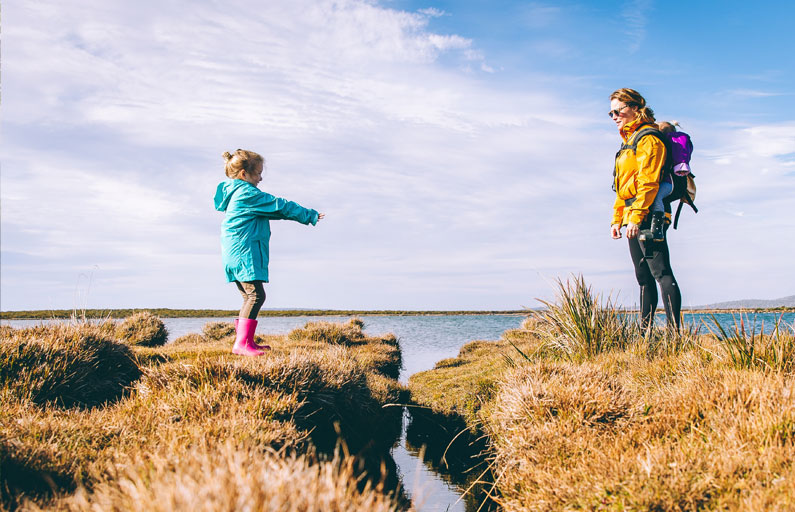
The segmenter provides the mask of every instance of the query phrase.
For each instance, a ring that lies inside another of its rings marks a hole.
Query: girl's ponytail
[[[259,164],[264,164],[264,160],[262,156],[252,151],[237,149],[233,154],[226,151],[222,155],[226,162],[225,167],[225,174],[230,178],[239,180],[243,173],[253,173]]]

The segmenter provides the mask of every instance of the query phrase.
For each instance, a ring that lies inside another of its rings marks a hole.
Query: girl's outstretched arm
[[[293,220],[305,224],[310,224],[315,225],[320,218],[320,214],[315,210],[303,207],[297,203],[254,189],[247,192],[245,196],[241,199],[247,209],[256,215],[260,215],[269,219],[280,220]]]

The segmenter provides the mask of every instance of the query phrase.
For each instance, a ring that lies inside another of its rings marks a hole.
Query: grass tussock
[[[527,355],[542,347],[540,340],[528,331],[511,331],[511,338],[498,341],[475,341],[467,343],[461,348],[457,357],[445,359],[437,363],[434,369],[410,376],[408,383],[413,403],[441,417],[463,417],[473,430],[479,430],[478,410],[492,398],[502,374],[516,364],[512,359],[517,353],[517,348]]]
[[[553,302],[540,301],[548,308],[540,313],[540,318],[534,321],[533,329],[555,351],[572,360],[584,360],[606,351],[625,348],[639,333],[636,323],[632,317],[621,312],[609,297],[603,301],[585,282],[583,276],[576,276],[564,282],[559,279],[557,301]]]
[[[752,320],[746,315],[741,314],[735,319],[733,327],[726,329],[713,317],[710,329],[715,335],[732,364],[738,368],[753,368],[768,369],[776,371],[795,372],[795,326],[782,325],[781,317],[777,320],[772,333],[765,333],[764,324],[757,329],[755,316]],[[750,324],[747,330],[745,324]]]
[[[57,324],[17,330],[4,330],[0,339],[0,391],[37,404],[51,404],[65,407],[82,406],[96,406],[121,398],[132,383],[142,375],[130,348],[107,337],[107,329],[104,325],[81,324]]]
[[[339,345],[351,346],[364,343],[366,338],[363,331],[364,326],[364,322],[358,318],[354,318],[345,323],[319,322],[309,322],[302,328],[295,329],[289,333],[288,339],[295,340],[307,340]]]
[[[168,332],[162,320],[148,311],[144,311],[130,316],[125,319],[117,325],[116,332],[116,336],[121,340],[131,345],[145,346],[149,347],[160,346],[164,345],[168,339]]]
[[[197,333],[191,333],[184,335],[177,338],[172,341],[171,344],[178,345],[195,344],[193,345],[206,343],[209,340],[204,336]]]
[[[227,337],[235,335],[235,327],[234,322],[226,322],[216,321],[214,322],[209,322],[204,325],[202,329],[202,333],[205,338],[212,340],[220,340]]]
[[[381,489],[374,489],[367,483],[362,490],[357,485],[356,462],[353,458],[338,456],[328,461],[318,461],[303,455],[287,455],[273,451],[238,447],[228,442],[220,446],[196,448],[189,451],[179,460],[165,459],[150,459],[136,460],[128,466],[113,466],[106,481],[96,484],[91,492],[81,488],[75,495],[57,502],[54,508],[65,511],[114,510],[145,510],[154,512],[180,510],[213,511],[262,510],[277,512],[293,512],[316,510],[388,512],[399,510],[394,501]]]
[[[2,341],[2,351],[16,357],[14,365],[1,364],[2,378],[0,417],[0,491],[3,503],[12,509],[37,506],[82,510],[86,507],[126,509],[137,492],[167,508],[179,489],[166,496],[168,486],[149,479],[154,473],[171,483],[188,474],[185,485],[196,489],[211,482],[199,476],[208,471],[205,461],[228,462],[228,454],[212,453],[212,448],[227,441],[241,450],[240,467],[228,467],[218,477],[227,482],[238,478],[240,468],[258,472],[255,482],[276,478],[270,492],[287,493],[267,496],[254,492],[255,486],[237,487],[230,496],[244,504],[288,502],[305,471],[345,477],[344,460],[326,467],[313,458],[304,459],[301,455],[317,452],[321,460],[332,455],[340,434],[353,455],[364,449],[388,449],[400,433],[400,408],[383,406],[403,400],[403,388],[356,352],[368,344],[355,347],[287,340],[287,336],[269,336],[265,340],[274,347],[265,357],[253,358],[234,356],[226,340],[191,339],[156,347],[132,346],[89,337],[77,342],[83,355],[110,342],[137,365],[139,376],[127,383],[126,390],[116,401],[94,399],[94,407],[61,408],[48,405],[59,401],[32,399],[38,394],[22,391],[19,382],[39,382],[18,377],[48,368],[46,384],[35,389],[61,389],[64,375],[85,376],[90,372],[65,370],[56,375],[51,369],[59,364],[57,359],[19,359],[20,329]],[[374,487],[351,498],[353,503],[391,502]],[[322,491],[340,495],[365,485],[363,480],[339,482],[339,488]],[[58,347],[72,343],[58,337],[69,331],[59,325],[44,345]],[[281,456],[284,467],[271,460],[255,463],[251,454],[267,453]],[[101,370],[97,375],[118,378],[118,372]],[[82,356],[77,351],[64,358],[71,363]],[[217,509],[217,499],[203,509]],[[16,368],[13,377],[7,368]]]
[[[402,356],[397,338],[392,334],[373,337],[365,335],[364,331],[365,323],[356,317],[345,323],[315,322],[309,322],[302,328],[295,329],[288,334],[287,338],[288,342],[301,346],[322,346],[326,345],[346,347],[355,355],[355,359],[365,366],[373,369],[392,379],[397,379],[402,365]]]
[[[618,357],[607,357],[584,363],[544,362],[519,368],[500,383],[500,392],[485,421],[495,450],[495,464],[501,474],[502,503],[506,510],[558,510],[574,508],[612,510],[779,510],[795,498],[795,384],[781,374],[739,371],[704,362],[690,354],[652,361],[626,353]]]

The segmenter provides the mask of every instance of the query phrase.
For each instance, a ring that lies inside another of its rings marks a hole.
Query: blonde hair
[[[655,123],[654,111],[646,105],[646,101],[641,94],[634,90],[629,88],[622,88],[613,92],[610,96],[610,100],[616,99],[616,100],[624,102],[628,106],[636,108],[638,113],[636,118],[640,119],[641,123]]]
[[[658,127],[662,133],[669,133],[676,132],[680,126],[678,122],[674,120],[669,122],[665,121],[658,123]]]
[[[234,153],[224,152],[222,155],[226,162],[225,167],[225,173],[227,177],[234,179],[240,179],[243,173],[247,173],[251,174],[260,164],[264,165],[264,158],[256,152],[238,149]]]

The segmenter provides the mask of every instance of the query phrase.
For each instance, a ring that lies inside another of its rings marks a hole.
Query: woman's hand
[[[324,218],[325,216],[325,214],[323,213],[318,213],[318,221]]]
[[[627,226],[627,232],[626,230],[627,237],[631,239],[637,237],[639,232],[639,226],[636,224],[630,222]]]
[[[613,239],[620,239],[621,237],[621,228],[620,224],[615,224],[611,225],[611,235]]]

